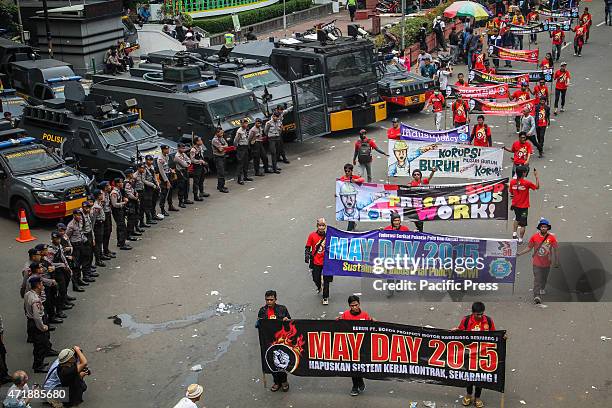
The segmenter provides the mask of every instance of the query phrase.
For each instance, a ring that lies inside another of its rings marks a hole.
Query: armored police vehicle
[[[74,82],[81,82],[84,90],[88,94],[89,86],[88,81],[83,81],[82,77],[75,75],[71,65],[62,61],[51,59],[42,59],[40,60],[29,60],[12,62],[10,75],[12,83],[19,95],[23,96],[30,104],[35,105],[41,104],[45,100],[56,98],[64,98],[64,88],[67,83]]]
[[[424,108],[426,101],[433,91],[434,85],[433,79],[428,78],[415,74],[409,72],[402,66],[392,61],[378,61],[377,66],[380,80],[378,82],[378,91],[381,96],[387,103],[404,108],[411,112],[419,112]]]
[[[321,134],[364,126],[386,119],[387,114],[385,101],[381,101],[377,87],[378,78],[374,62],[374,44],[367,39],[352,37],[337,37],[318,31],[316,41],[305,36],[272,42],[268,41],[251,41],[237,45],[231,49],[230,56],[257,59],[268,63],[276,69],[285,80],[291,81],[297,100],[294,106],[297,124],[320,130]],[[321,95],[321,101],[325,108],[323,120],[314,114],[318,112],[311,102],[300,102],[300,96],[308,92]],[[216,55],[220,50],[220,46],[194,50],[204,56]],[[327,125],[326,132],[320,128],[320,122]]]
[[[30,226],[34,225],[41,219],[58,219],[72,214],[73,209],[80,208],[93,184],[93,180],[77,170],[66,166],[63,160],[33,138],[32,137],[0,141],[0,207],[9,208],[12,217],[17,218],[21,209],[25,211]]]
[[[76,81],[66,84],[65,94],[66,98],[46,100],[41,105],[25,107],[21,121],[21,125],[29,135],[58,150],[60,156],[73,158],[78,168],[89,174],[93,174],[99,179],[110,179],[122,175],[124,170],[141,160],[146,155],[160,155],[160,144],[166,144],[175,149],[176,143],[161,137],[154,127],[129,110],[138,108],[134,99],[124,101],[121,105],[111,101],[110,98],[84,94],[82,87]]]
[[[169,50],[161,50],[141,57],[141,62],[135,70],[141,69],[148,70],[162,70],[162,65],[174,62],[182,58],[190,65],[194,65],[199,67],[204,77],[212,76],[222,85],[237,87],[253,91],[258,102],[268,116],[276,106],[290,107],[293,103],[291,86],[273,67],[258,60],[237,58],[221,58],[217,55],[204,58],[199,53]],[[285,131],[295,130],[293,113],[285,114],[283,127]]]
[[[174,66],[164,66],[162,71],[140,72],[142,77],[126,76],[94,75],[94,83],[91,89],[92,94],[108,96],[120,101],[134,97],[138,102],[138,112],[141,118],[145,119],[170,139],[178,141],[185,138],[185,134],[189,135],[188,141],[191,141],[191,133],[202,137],[208,149],[208,154],[211,154],[211,141],[217,125],[223,129],[228,139],[232,138],[242,119],[247,119],[251,124],[258,118],[263,120],[265,116],[252,91],[218,84],[215,79],[203,79],[199,68],[195,66],[188,66],[181,63]]]

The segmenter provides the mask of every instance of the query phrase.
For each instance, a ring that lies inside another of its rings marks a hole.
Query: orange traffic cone
[[[19,215],[20,221],[20,226],[19,237],[16,238],[16,241],[23,243],[35,240],[37,238],[31,235],[25,212],[22,208]]]

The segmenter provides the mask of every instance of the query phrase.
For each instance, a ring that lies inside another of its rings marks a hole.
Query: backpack
[[[368,140],[367,139],[363,141],[362,141],[359,147],[358,152],[358,161],[360,164],[364,164],[370,162],[371,160],[371,155],[372,149],[370,145]]]

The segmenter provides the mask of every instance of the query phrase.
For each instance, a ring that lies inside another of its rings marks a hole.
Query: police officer
[[[138,219],[138,209],[139,205],[138,200],[139,198],[134,187],[134,170],[130,168],[125,171],[126,178],[123,184],[123,196],[128,199],[127,203],[124,207],[124,213],[127,220],[127,224],[126,228],[127,232],[127,240],[134,241],[140,240],[137,237],[143,234],[136,230]]]
[[[161,154],[157,159],[157,170],[159,173],[161,189],[159,201],[159,204],[161,212],[164,216],[169,216],[169,214],[165,209],[165,203],[168,202],[168,211],[179,211],[173,206],[172,199],[173,188],[171,180],[175,174],[174,170],[170,169],[170,160],[169,151],[170,149],[168,145],[161,145]]]
[[[193,204],[194,202],[188,199],[189,187],[189,176],[188,169],[191,164],[191,160],[188,153],[190,151],[190,147],[182,143],[177,143],[178,151],[175,155],[174,159],[177,178],[177,184],[179,207],[186,208],[186,204]]]
[[[252,181],[254,180],[248,177],[249,151],[249,139],[248,120],[243,118],[240,129],[239,127],[236,132],[233,143],[237,150],[237,158],[238,162],[237,171],[237,183],[242,185],[246,181]]]
[[[144,194],[142,198],[144,205],[144,210],[146,218],[146,222],[149,224],[156,224],[160,219],[155,212],[158,194],[160,187],[158,182],[153,164],[154,158],[150,154],[145,157],[144,173],[144,177],[143,181],[144,185]]]
[[[46,356],[57,356],[58,352],[52,349],[52,345],[50,341],[49,327],[44,321],[44,311],[40,297],[43,287],[40,276],[32,276],[28,281],[31,288],[24,296],[24,310],[27,321],[27,332],[28,338],[33,342],[33,358],[34,356],[33,367],[34,371],[38,373],[45,373],[47,364],[43,363]]]
[[[283,105],[278,105],[275,109],[280,119],[281,125],[281,136],[278,142],[278,149],[277,156],[278,160],[282,159],[283,163],[289,164],[291,162],[287,158],[284,149],[284,142],[282,136],[283,130],[282,123],[284,119],[284,115],[292,111],[293,107],[289,108],[290,109],[285,110]]]
[[[67,228],[66,224],[61,223],[57,223],[57,232],[61,235],[60,244],[64,252],[66,258],[70,267],[70,271],[66,279],[67,285],[72,279],[72,288],[73,292],[84,292],[85,290],[79,286],[82,282],[78,282],[78,278],[76,275],[77,268],[74,261],[74,249],[71,244],[69,239],[66,234]]]
[[[96,280],[85,274],[91,272],[85,269],[84,263],[87,259],[86,248],[85,249],[86,238],[83,232],[82,225],[82,213],[78,208],[73,211],[73,218],[67,226],[66,235],[73,249],[73,260],[75,268],[73,270],[73,284],[76,279],[78,285],[86,286],[90,283]]]
[[[147,228],[151,227],[145,222],[144,197],[144,171],[145,165],[141,161],[136,167],[136,172],[134,173],[133,180],[134,188],[137,194],[138,198],[137,220],[136,229],[138,232],[142,232],[146,231],[142,228]]]
[[[190,150],[190,159],[193,166],[193,191],[194,201],[203,201],[203,197],[210,197],[209,193],[204,192],[204,177],[207,172],[207,164],[204,158],[205,151],[207,150],[203,143],[202,137],[194,136],[193,141],[193,146]]]
[[[282,118],[284,115],[276,110],[272,113],[272,118],[266,124],[264,128],[264,134],[268,137],[269,145],[269,149],[271,157],[272,167],[272,172],[279,174],[280,170],[277,165],[280,147],[282,131]]]
[[[105,218],[104,205],[104,194],[101,190],[97,189],[93,191],[94,201],[91,212],[91,216],[93,227],[94,248],[95,264],[96,266],[105,267],[106,265],[103,261],[106,259],[103,254],[103,242]]]
[[[57,283],[57,288],[58,294],[57,298],[56,309],[60,311],[73,308],[74,306],[73,300],[77,299],[67,295],[67,284],[70,281],[71,271],[68,261],[64,253],[64,250],[61,244],[62,236],[58,231],[53,231],[51,234],[51,243],[48,247],[47,253],[48,255],[47,259],[48,259],[55,269],[55,279]]]
[[[82,255],[82,269],[83,277],[92,278],[99,276],[95,270],[96,268],[92,266],[93,262],[94,247],[95,245],[93,230],[93,223],[91,215],[91,211],[92,203],[88,201],[84,201],[82,204],[82,210],[81,225],[82,231],[86,239],[84,243]]]
[[[225,164],[226,150],[228,146],[226,139],[225,141],[224,132],[221,127],[217,127],[212,143],[213,155],[218,178],[217,185],[217,190],[224,193],[229,193],[229,189],[225,185]]]
[[[264,176],[265,174],[261,172],[260,165],[260,160],[263,164],[265,173],[270,173],[268,160],[264,144],[265,137],[263,133],[262,122],[261,118],[257,118],[254,126],[252,126],[249,132],[249,141],[253,158],[254,171],[256,176]]]
[[[123,179],[117,177],[114,181],[114,186],[110,194],[110,200],[112,211],[112,215],[115,221],[117,232],[117,246],[122,250],[130,250],[133,248],[126,244],[127,235],[127,231],[125,219],[125,213],[124,209],[128,202],[128,199],[123,197]]]
[[[111,184],[107,181],[102,181],[99,186],[103,192],[104,198],[103,204],[103,208],[105,215],[104,227],[103,240],[102,244],[104,257],[111,259],[116,257],[116,253],[109,248],[110,238],[112,234],[113,227],[112,226],[112,208],[111,204],[110,195],[112,188]]]

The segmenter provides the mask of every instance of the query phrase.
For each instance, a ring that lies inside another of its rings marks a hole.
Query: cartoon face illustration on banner
[[[470,111],[475,109],[476,103],[477,102],[473,99],[470,99],[469,103]]]
[[[341,186],[338,194],[340,198],[343,208],[337,216],[337,220],[341,219],[346,220],[359,220],[359,212],[357,208],[357,191],[355,187],[352,183],[346,182]]]
[[[491,44],[488,48],[488,53],[489,55],[493,54],[493,47]]]
[[[475,71],[471,70],[469,72],[469,82],[473,81],[475,78]]]
[[[393,153],[396,161],[389,166],[388,170],[388,174],[392,176],[410,176],[410,164],[408,160],[407,161],[409,148],[407,142],[403,140],[400,140],[395,142],[393,146]]]

